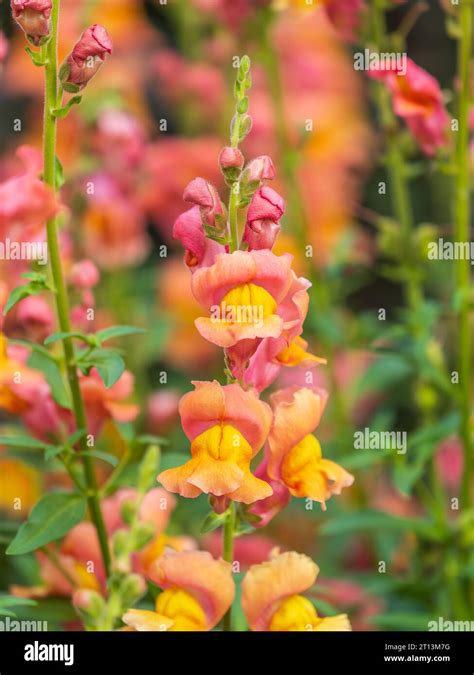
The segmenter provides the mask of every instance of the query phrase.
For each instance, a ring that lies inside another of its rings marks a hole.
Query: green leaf
[[[50,284],[48,283],[46,275],[42,273],[30,273],[23,275],[25,278],[30,280],[28,284],[19,286],[13,289],[9,296],[3,311],[4,316],[19,302],[27,297],[38,294],[45,290],[52,290]]]
[[[28,365],[32,368],[41,371],[45,376],[46,380],[50,386],[52,396],[58,405],[66,409],[71,409],[72,405],[61,371],[55,359],[48,355],[35,350],[30,356],[28,360]]]
[[[89,451],[81,451],[79,456],[89,456],[106,462],[110,464],[114,467],[118,465],[119,461],[115,456],[109,453],[103,451],[95,450],[91,450]]]
[[[60,161],[56,155],[55,159],[56,181],[56,185],[57,189],[59,189],[65,184],[65,180],[63,167]]]
[[[68,332],[57,332],[50,335],[44,340],[44,345],[48,345],[58,341],[63,340],[67,338],[77,338],[84,342],[89,342],[90,338],[82,333],[77,331],[70,331]]]
[[[0,436],[0,445],[4,445],[8,447],[19,447],[33,449],[39,449],[44,450],[48,445],[38,440],[28,436],[14,436],[10,437],[6,436]]]
[[[66,105],[60,108],[51,109],[51,113],[54,117],[62,119],[66,117],[74,105],[78,105],[82,100],[82,96],[78,95],[72,97],[67,103]]]
[[[16,617],[16,613],[10,610],[9,608],[23,607],[26,606],[35,606],[36,602],[34,600],[27,598],[23,598],[7,595],[2,594],[0,597],[0,616],[5,616]]]
[[[322,525],[321,532],[326,535],[349,535],[356,532],[377,530],[388,531],[413,532],[422,538],[429,540],[438,542],[443,540],[443,533],[439,531],[434,525],[426,520],[393,516],[387,513],[371,510],[362,510],[355,513],[345,514],[334,518]]]
[[[96,348],[86,354],[78,360],[78,367],[87,375],[92,367],[96,367],[99,374],[105,386],[109,388],[115,384],[124,372],[125,368],[125,364],[120,354],[116,351],[105,349],[100,349]]]
[[[99,343],[103,342],[110,339],[134,334],[142,334],[146,332],[143,328],[136,327],[124,325],[120,325],[118,326],[114,326],[101,330],[96,333],[96,337]]]
[[[46,65],[47,61],[47,60],[43,59],[39,53],[33,51],[30,47],[26,47],[25,50],[26,52],[30,57],[33,64],[38,67],[42,67]]]
[[[44,496],[33,508],[28,519],[19,529],[6,551],[7,555],[21,555],[28,553],[64,536],[70,529],[83,520],[86,512],[86,501],[84,497],[73,493],[57,492]]]
[[[208,514],[201,526],[200,532],[203,534],[211,532],[220,527],[223,526],[228,516],[228,510],[221,514],[218,514],[213,511]]]

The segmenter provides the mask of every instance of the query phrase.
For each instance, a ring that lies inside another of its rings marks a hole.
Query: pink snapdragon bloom
[[[36,46],[43,44],[51,33],[51,18],[52,4],[51,0],[11,0],[11,7],[13,17],[26,34],[30,42]]]
[[[283,483],[294,497],[305,497],[320,502],[324,511],[326,502],[333,494],[340,495],[343,488],[351,486],[355,478],[334,462],[323,458],[320,444],[313,434],[319,423],[327,401],[327,392],[323,390],[313,390],[306,388],[291,387],[274,393],[271,398],[274,413],[273,421],[268,440],[268,473],[270,477]]]
[[[319,567],[307,556],[293,551],[280,553],[275,549],[269,561],[251,566],[244,578],[242,585],[242,607],[251,631],[347,631],[352,629],[346,614],[323,618],[319,617],[314,606],[303,594],[308,592],[314,584],[319,573]]]
[[[248,246],[249,250],[272,249],[280,229],[280,224],[279,222],[285,211],[285,205],[284,201],[278,193],[268,186],[263,186],[254,194],[247,213],[247,220],[243,240]],[[261,174],[268,173],[268,167],[262,167]]]
[[[48,220],[58,212],[59,206],[51,189],[37,177],[41,173],[43,162],[41,154],[35,149],[29,146],[23,145],[17,149],[16,153],[25,166],[25,172],[13,177],[0,184],[0,237],[3,241],[7,236],[16,241],[28,240],[40,234],[41,230]]]
[[[70,54],[66,59],[60,69],[60,78],[65,90],[74,92],[82,90],[94,76],[100,68],[107,55],[112,53],[112,42],[105,28],[99,24],[94,24],[83,33]]]
[[[200,317],[194,323],[202,336],[214,344],[227,349],[232,368],[240,369],[255,351],[263,338],[280,338],[284,333],[301,325],[306,315],[309,301],[307,290],[311,284],[305,279],[296,277],[291,267],[292,256],[286,254],[278,258],[269,249],[249,252],[237,251],[231,254],[218,255],[214,264],[197,270],[192,278],[192,291],[198,302],[211,312],[211,318]],[[290,319],[287,313],[289,306],[295,309]]]
[[[201,209],[199,206],[195,206],[190,209],[179,216],[175,222],[173,228],[173,238],[179,240],[185,250],[185,262],[189,269],[194,272],[201,267],[212,265],[215,261],[217,255],[225,251],[224,246],[205,236],[202,222]]]
[[[393,97],[393,105],[395,113],[404,119],[408,127],[426,155],[434,156],[438,148],[445,146],[448,142],[448,129],[450,119],[443,102],[443,95],[439,84],[435,78],[419,66],[412,60],[408,58],[406,74],[398,73],[394,71],[374,72],[369,71],[369,75],[378,79],[383,78]]]
[[[209,382],[194,382],[195,390],[182,397],[180,404],[180,413],[183,430],[190,441],[192,458],[183,465],[162,472],[157,478],[166,489],[186,497],[195,498],[203,492],[217,497],[226,497],[240,502],[252,503],[273,493],[269,485],[251,474],[250,462],[265,442],[271,421],[270,407],[258,398],[253,391],[245,391],[237,384],[222,386],[217,381]]]
[[[156,598],[155,611],[130,609],[122,618],[125,623],[136,631],[209,631],[219,622],[231,605],[235,594],[235,588],[230,564],[222,560],[214,560],[208,552],[199,551],[169,553],[161,557],[152,567],[151,579],[164,590]]]

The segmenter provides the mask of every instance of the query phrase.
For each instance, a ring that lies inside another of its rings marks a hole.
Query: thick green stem
[[[234,545],[234,535],[236,515],[235,503],[231,502],[228,515],[224,525],[223,534],[223,558],[232,565],[233,561]],[[230,608],[224,617],[223,626],[224,631],[231,631],[232,627],[232,608]]]
[[[467,243],[470,239],[470,168],[469,145],[470,67],[472,44],[473,5],[467,0],[460,2],[460,20],[461,32],[458,49],[458,74],[459,84],[458,107],[459,130],[457,135],[456,158],[457,168],[455,210],[455,241]],[[470,260],[456,260],[456,284],[461,303],[458,320],[458,362],[459,380],[462,393],[460,434],[464,450],[464,467],[461,497],[463,509],[469,509],[472,498],[472,477],[474,469],[474,458],[470,424],[471,408],[471,393],[472,379],[471,375],[472,347],[470,329],[470,312],[468,300],[470,285]]]
[[[44,119],[44,181],[56,191],[56,118],[50,112],[57,107],[58,97],[57,39],[58,35],[59,0],[53,0],[52,17],[52,35],[47,47]],[[58,225],[56,217],[47,222],[47,237],[50,268],[54,283],[56,305],[59,325],[62,332],[70,332],[69,304],[62,266],[58,234]],[[107,576],[110,569],[110,557],[105,526],[97,493],[97,486],[92,458],[85,454],[81,456],[83,462],[90,513],[96,529]],[[87,429],[87,421],[75,361],[75,350],[71,339],[65,339],[63,343],[64,357],[71,394],[76,425],[78,429]],[[79,446],[85,453],[88,449],[87,441],[84,437]]]

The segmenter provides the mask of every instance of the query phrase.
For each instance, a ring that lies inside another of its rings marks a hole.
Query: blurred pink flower
[[[368,73],[374,77],[383,78],[393,97],[393,105],[395,113],[404,119],[408,127],[427,156],[434,156],[438,148],[448,145],[448,130],[450,118],[444,105],[442,91],[439,84],[435,78],[415,63],[412,59],[408,59],[406,74],[389,71],[373,73]]]
[[[439,444],[436,450],[435,458],[437,470],[441,480],[449,490],[455,490],[459,487],[463,472],[463,454],[462,443],[458,437],[454,436],[445,440]]]
[[[30,146],[22,145],[17,149],[16,153],[25,166],[25,171],[11,178],[0,184],[0,239],[4,240],[8,237],[15,241],[24,241],[39,235],[47,220],[57,213],[59,206],[51,189],[37,177],[42,169],[43,161],[40,152]]]
[[[221,148],[221,144],[218,139],[211,137],[202,137],[195,139],[175,137],[177,138],[166,138],[148,146],[144,162],[144,174],[141,186],[141,197],[142,203],[153,221],[165,237],[171,238],[173,224],[182,211],[182,203],[183,187],[197,176],[204,175],[211,183],[219,188],[222,183],[222,176],[216,158]]]
[[[88,185],[93,186],[93,193],[87,195],[88,201],[82,223],[85,249],[87,256],[106,269],[132,266],[142,262],[148,253],[150,244],[146,231],[146,224],[144,214],[135,201],[135,195],[128,194],[111,174],[101,172],[88,178]]]
[[[166,433],[173,424],[177,421],[179,416],[178,410],[180,394],[177,390],[171,389],[164,391],[156,391],[151,394],[147,403],[146,425],[149,432],[160,435]]]

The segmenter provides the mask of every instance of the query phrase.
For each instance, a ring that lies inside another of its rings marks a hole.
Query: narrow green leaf
[[[28,365],[32,368],[43,372],[47,381],[51,388],[51,394],[56,403],[63,408],[71,409],[72,405],[61,371],[55,359],[38,351],[34,351],[30,356],[28,360]]]
[[[4,445],[8,447],[20,447],[32,449],[39,449],[44,450],[48,445],[38,440],[28,436],[0,436],[0,445]]]
[[[95,450],[88,451],[81,451],[80,456],[89,456],[106,462],[110,464],[114,467],[118,465],[119,461],[115,456],[109,453],[103,451]]]
[[[101,343],[107,340],[114,338],[135,334],[142,334],[146,332],[143,328],[136,327],[124,325],[120,325],[118,326],[112,326],[108,328],[98,331],[96,335],[97,340]]]
[[[228,511],[221,514],[217,514],[214,512],[210,512],[203,522],[201,526],[201,533],[203,534],[211,532],[220,527],[224,525],[228,515]]]
[[[28,553],[64,536],[67,532],[84,518],[86,510],[86,500],[82,496],[72,493],[59,492],[46,495],[35,505],[28,519],[19,529],[15,537],[5,552],[10,555],[20,555]]]
[[[71,331],[69,332],[57,332],[50,335],[44,340],[44,345],[48,345],[58,341],[63,340],[66,338],[71,338],[75,337],[87,343],[89,337],[78,331]]]

